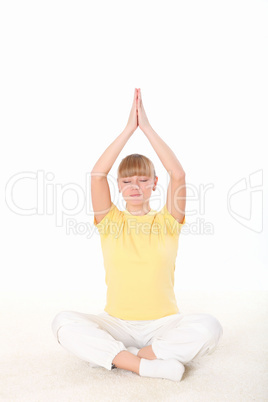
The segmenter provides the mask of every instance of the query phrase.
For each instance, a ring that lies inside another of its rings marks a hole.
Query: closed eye
[[[144,182],[149,181],[147,180],[140,180]],[[128,183],[130,182],[123,181],[123,183]]]

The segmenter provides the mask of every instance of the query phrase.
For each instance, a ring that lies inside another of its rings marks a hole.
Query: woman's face
[[[157,176],[155,180],[151,177],[147,176],[134,176],[130,177],[126,177],[118,179],[119,192],[120,190],[125,201],[129,204],[137,204],[146,202],[150,199],[153,187],[154,188],[158,180]]]

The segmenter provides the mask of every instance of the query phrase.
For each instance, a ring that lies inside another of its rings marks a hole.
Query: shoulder
[[[93,224],[98,228],[105,226],[109,223],[107,222],[113,221],[115,222],[119,220],[122,218],[123,212],[119,210],[117,206],[112,202],[111,201],[111,206],[109,210],[106,214],[101,220],[100,222],[97,222],[95,215],[94,218]]]
[[[160,222],[163,228],[167,230],[168,228],[170,233],[180,233],[180,231],[183,226],[186,222],[186,219],[185,214],[181,223],[180,221],[174,217],[169,211],[166,204],[165,204],[156,215],[156,219]]]

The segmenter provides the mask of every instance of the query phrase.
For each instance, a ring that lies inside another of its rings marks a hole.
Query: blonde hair
[[[117,172],[118,178],[129,177],[131,177],[135,175],[140,176],[146,176],[153,177],[154,180],[156,177],[155,169],[153,164],[151,160],[145,156],[140,154],[133,154],[126,156],[120,163],[117,170]]]

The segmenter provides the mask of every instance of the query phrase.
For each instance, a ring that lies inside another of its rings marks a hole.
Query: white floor
[[[0,386],[0,401],[50,402],[73,401],[140,401],[180,401],[187,402],[202,401],[206,402],[226,401],[231,402],[268,401],[268,292],[248,291],[241,292],[229,291],[223,292],[179,291],[176,295],[180,311],[184,313],[209,313],[218,318],[224,329],[223,337],[214,353],[192,362],[187,366],[182,381],[178,383],[163,379],[143,378],[134,373],[120,369],[109,371],[104,368],[90,368],[88,364],[67,352],[56,341],[51,330],[51,321],[59,311],[70,310],[96,314],[104,309],[104,300],[97,300],[84,294],[54,295],[50,294],[2,295],[0,308],[1,320],[0,342],[1,347]]]

